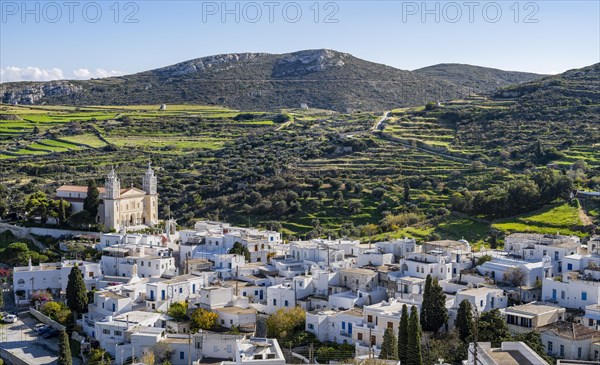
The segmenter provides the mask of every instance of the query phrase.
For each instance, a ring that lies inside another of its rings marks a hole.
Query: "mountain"
[[[497,69],[463,64],[444,63],[414,70],[415,73],[439,79],[443,79],[458,85],[470,88],[476,93],[483,94],[488,94],[502,87],[537,80],[542,78],[547,75],[531,73],[511,71],[505,71]]]
[[[452,99],[466,94],[467,90],[452,82],[359,59],[350,54],[321,49],[284,54],[249,53],[227,54],[195,59],[170,66],[127,76],[81,81],[23,82],[0,84],[0,100],[5,103],[38,104],[42,103],[78,105],[185,103],[214,104],[247,110],[270,110],[280,108],[299,107],[302,102],[312,107],[341,111],[356,110],[378,111],[402,106],[421,105],[429,101]]]
[[[590,120],[596,125],[600,114],[600,63],[586,67],[567,71],[561,74],[547,77],[535,81],[503,88],[495,92],[493,97],[499,99],[518,99],[514,109],[516,114],[521,116],[525,119],[540,119],[563,120],[570,123],[576,120]]]

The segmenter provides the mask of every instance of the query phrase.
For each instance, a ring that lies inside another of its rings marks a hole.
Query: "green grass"
[[[106,143],[98,138],[96,135],[90,134],[84,134],[82,135],[68,136],[60,137],[60,140],[70,142],[76,144],[80,144],[88,146],[94,148],[100,148],[106,146]]]
[[[557,203],[537,211],[524,214],[508,219],[496,221],[492,227],[505,232],[523,232],[549,234],[555,234],[558,232],[561,234],[568,234],[584,236],[585,234],[577,229],[581,224],[577,207],[568,203]]]

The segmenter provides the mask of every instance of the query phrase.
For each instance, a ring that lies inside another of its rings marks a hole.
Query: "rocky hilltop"
[[[247,110],[271,110],[281,108],[299,107],[302,102],[312,107],[341,111],[354,111],[358,110],[379,111],[397,107],[419,105],[432,101],[452,99],[466,95],[474,90],[463,77],[450,77],[448,73],[418,71],[414,72],[406,71],[360,59],[349,54],[325,49],[301,51],[287,54],[245,53],[224,54],[196,59],[157,69],[126,76],[82,81],[25,82],[0,84],[0,100],[4,103],[36,104],[105,105],[176,103],[212,104]],[[529,78],[517,78],[510,81],[529,81]],[[479,92],[488,92],[490,87],[475,90]]]

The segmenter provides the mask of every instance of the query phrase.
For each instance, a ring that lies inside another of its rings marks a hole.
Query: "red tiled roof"
[[[56,190],[59,191],[74,192],[81,193],[87,193],[87,186],[67,185],[63,185]],[[100,194],[104,194],[105,192],[105,188],[103,187],[98,187],[98,190]],[[136,188],[124,188],[126,189],[121,189],[120,192],[122,194],[130,190]]]

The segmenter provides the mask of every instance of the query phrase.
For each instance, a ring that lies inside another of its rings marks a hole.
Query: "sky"
[[[439,63],[463,63],[510,70],[554,74],[600,62],[600,0],[482,1],[397,1],[393,0],[293,1],[266,0],[262,1],[152,1],[102,1],[0,0],[0,82],[30,80],[83,79],[131,74],[213,54],[248,52],[286,53],[306,49],[326,48],[349,53],[357,57],[403,69],[411,70]]]

